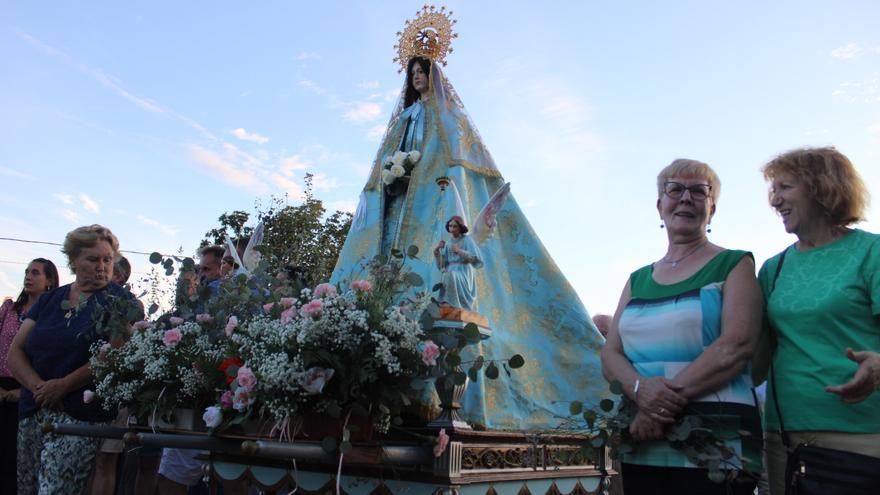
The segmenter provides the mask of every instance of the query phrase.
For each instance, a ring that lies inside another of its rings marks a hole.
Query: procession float
[[[159,446],[202,450],[207,477],[246,479],[263,490],[309,494],[604,494],[610,470],[607,446],[614,439],[607,420],[616,404],[601,373],[599,351],[603,341],[579,299],[530,226],[443,69],[455,37],[452,12],[425,5],[398,35],[396,59],[405,79],[331,279],[310,288],[290,279],[279,284],[261,259],[259,226],[239,262],[241,270],[215,287],[181,287],[174,310],[133,324],[107,325],[108,341],[93,344],[94,389],[83,399],[121,410],[122,421],[111,426],[45,425],[57,433],[123,439],[128,448]],[[194,260],[154,255],[152,261],[186,281]],[[579,428],[566,428],[577,417]]]

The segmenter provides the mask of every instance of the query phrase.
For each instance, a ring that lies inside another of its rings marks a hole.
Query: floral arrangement
[[[431,296],[439,287],[425,292],[423,279],[409,268],[407,261],[418,260],[418,248],[411,246],[405,251],[393,249],[390,257],[378,256],[363,266],[359,277],[343,285],[322,284],[295,292],[291,287],[275,287],[261,269],[224,280],[214,292],[203,290],[191,297],[180,299],[175,312],[163,315],[153,322],[139,321],[132,326],[123,345],[94,344],[91,365],[96,378],[95,392],[89,392],[89,400],[100,399],[107,406],[125,406],[136,417],[169,417],[175,408],[195,406],[203,412],[202,417],[210,431],[218,432],[257,417],[274,425],[270,435],[292,439],[310,417],[338,417],[341,427],[322,440],[327,451],[350,449],[351,433],[366,423],[380,433],[403,423],[403,412],[414,402],[425,402],[426,384],[436,380],[438,386],[451,387],[475,379],[481,370],[487,378],[497,378],[501,366],[507,373],[525,363],[519,354],[507,360],[492,360],[477,356],[466,364],[459,356],[463,348],[481,339],[477,327],[471,324],[458,333],[433,330],[439,307]]]
[[[190,406],[201,401],[212,394],[219,372],[215,371],[225,352],[223,345],[212,338],[200,322],[185,322],[182,318],[170,317],[159,323],[141,321],[134,324],[128,342],[115,348],[108,343],[96,342],[92,347],[91,369],[95,377],[95,394],[107,406],[123,405],[142,419],[151,416],[167,417],[175,408]]]
[[[409,387],[413,376],[428,374],[432,342],[424,336],[420,318],[431,304],[430,293],[414,291],[424,283],[418,275],[406,268],[406,257],[416,257],[418,250],[411,247],[407,254],[397,251],[390,261],[380,256],[367,265],[370,279],[356,279],[344,287],[323,283],[313,289],[303,289],[297,297],[284,297],[263,306],[263,315],[230,329],[229,335],[240,360],[225,369],[227,386],[219,391],[219,402],[207,409],[204,418],[208,427],[223,429],[255,413],[274,422],[280,431],[294,435],[303,419],[311,415],[322,414],[342,419],[346,431],[352,414],[370,418],[375,429],[380,432],[387,431],[392,422],[400,424],[400,412],[411,403],[417,393]]]
[[[417,149],[409,152],[397,151],[384,162],[381,177],[389,193],[393,193],[397,192],[399,188],[394,185],[406,181],[415,165],[420,160],[421,154]]]

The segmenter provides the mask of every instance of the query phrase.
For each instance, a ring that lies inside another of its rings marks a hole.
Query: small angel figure
[[[476,297],[476,289],[474,269],[482,267],[483,263],[480,251],[476,243],[467,234],[469,230],[461,216],[453,216],[447,222],[445,226],[447,232],[451,233],[452,239],[448,242],[440,240],[434,250],[434,254],[437,266],[441,271],[441,281],[443,286],[440,290],[439,298],[440,302],[458,308],[473,310]]]

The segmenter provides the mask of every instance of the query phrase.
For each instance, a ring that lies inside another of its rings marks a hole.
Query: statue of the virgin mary
[[[454,89],[441,70],[452,37],[452,24],[446,12],[425,8],[402,34],[398,51],[402,69],[406,70],[405,82],[374,162],[333,275],[334,282],[353,277],[367,259],[415,244],[429,262],[412,262],[410,268],[421,275],[429,287],[442,279],[439,269],[431,260],[430,251],[447,234],[446,225],[451,216],[461,215],[465,221],[473,220],[505,182]],[[481,245],[483,269],[475,271],[476,311],[488,318],[493,330],[492,337],[479,344],[486,359],[503,359],[521,353],[526,359],[526,366],[493,380],[482,378],[471,384],[463,403],[462,415],[473,425],[494,429],[529,429],[555,427],[559,416],[568,416],[568,402],[606,396],[607,385],[602,376],[599,354],[603,341],[578,297],[543,246],[511,194],[495,216],[495,233]],[[455,187],[455,208],[434,181],[445,176]]]

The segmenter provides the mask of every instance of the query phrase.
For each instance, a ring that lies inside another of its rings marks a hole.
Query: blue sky
[[[563,2],[451,2],[444,5],[454,11],[459,35],[445,69],[530,222],[591,312],[612,312],[628,273],[664,255],[665,239],[655,207],[655,174],[676,157],[705,160],[718,171],[724,186],[709,238],[723,246],[753,250],[759,263],[793,241],[767,204],[760,166],[777,153],[804,145],[835,145],[852,159],[877,199],[880,174],[880,5],[876,2]],[[295,204],[306,172],[315,174],[316,195],[332,208],[353,209],[403,80],[393,62],[395,34],[422,4],[417,2],[53,2],[0,2],[0,209],[0,236],[61,243],[66,232],[79,225],[101,222],[117,232],[124,250],[192,253],[223,211],[252,210],[255,201],[286,193]],[[18,294],[25,262],[40,255],[64,265],[58,247],[0,241],[0,296]],[[145,256],[130,255],[137,273],[150,270]],[[873,209],[863,228],[880,232]]]

